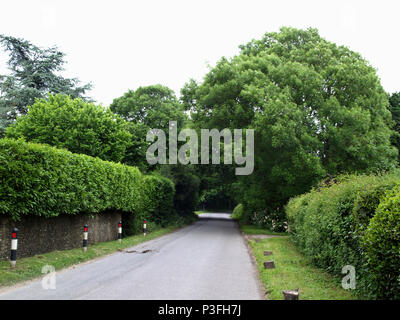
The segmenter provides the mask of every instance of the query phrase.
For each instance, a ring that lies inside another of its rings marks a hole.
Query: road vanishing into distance
[[[43,289],[42,284],[42,278],[12,287],[0,289],[0,300],[17,299],[30,299],[73,300],[77,299],[88,300],[106,299],[179,300],[209,299],[214,300],[225,299],[236,300],[263,299],[263,293],[258,279],[256,267],[253,262],[245,241],[240,232],[236,223],[230,219],[230,214],[221,214],[213,213],[201,215],[199,220],[194,224],[172,233],[107,256],[56,272],[55,289]]]

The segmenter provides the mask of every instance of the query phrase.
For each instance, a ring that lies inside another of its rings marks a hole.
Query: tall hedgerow
[[[16,222],[25,216],[54,217],[65,214],[71,215],[83,213],[95,214],[107,210],[115,210],[123,213],[127,223],[137,225],[145,218],[152,222],[162,224],[166,221],[171,221],[174,217],[173,199],[175,194],[174,185],[169,179],[156,176],[143,176],[137,168],[102,160],[85,155],[72,153],[66,150],[56,148],[46,145],[25,142],[21,140],[0,139],[0,214],[11,216]]]
[[[397,210],[400,206],[398,194],[398,189],[394,189],[400,182],[400,173],[397,171],[390,174],[375,175],[343,176],[327,185],[314,188],[311,192],[291,199],[286,207],[286,212],[293,240],[304,254],[309,257],[314,264],[340,277],[342,268],[347,265],[354,265],[356,272],[356,289],[360,295],[371,298],[393,298],[400,292],[398,284],[395,279],[398,274],[393,270],[400,270],[399,248],[395,240],[397,236],[392,230],[398,230]],[[388,269],[391,275],[388,281]],[[389,191],[389,198],[384,198]],[[385,259],[378,258],[385,256]]]

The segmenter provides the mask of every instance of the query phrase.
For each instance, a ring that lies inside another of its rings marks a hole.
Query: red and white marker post
[[[11,252],[10,263],[12,268],[14,268],[16,265],[17,250],[18,242],[18,229],[16,228],[14,228],[12,232],[11,239]]]
[[[86,225],[88,224],[84,225],[83,234],[83,252],[86,252],[87,251],[88,235],[88,225]]]
[[[118,242],[122,242],[122,222],[121,220],[118,224]]]
[[[143,229],[144,236],[146,236],[147,230],[146,224],[146,220],[144,220]]]

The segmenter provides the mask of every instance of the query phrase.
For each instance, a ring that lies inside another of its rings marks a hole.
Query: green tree
[[[80,97],[84,98],[85,92],[91,88],[91,84],[80,86],[78,80],[74,78],[72,79],[62,77],[58,73],[63,70],[64,60],[64,54],[54,47],[44,49],[40,48],[25,40],[16,38],[9,36],[0,35],[0,43],[9,55],[8,66],[11,75],[0,75],[0,136],[3,132],[5,127],[12,123],[18,115],[26,114],[28,106],[33,104],[36,98],[43,98],[47,97],[47,93],[62,93],[67,94],[74,98]]]
[[[199,192],[200,178],[196,174],[196,169],[191,165],[187,165],[178,164],[174,165],[166,165],[162,166],[158,169],[161,175],[172,180],[174,183],[176,192],[174,198],[174,206],[178,213],[183,216],[188,215],[192,215],[198,204],[199,200]]]
[[[144,171],[157,169],[156,165],[150,167],[147,162],[145,154],[150,143],[146,141],[146,135],[149,129],[163,129],[168,138],[169,121],[176,121],[179,128],[183,128],[187,121],[187,117],[181,104],[176,97],[174,92],[167,87],[160,85],[150,85],[152,86],[140,87],[136,90],[130,90],[120,97],[115,99],[110,106],[111,110],[130,123],[130,130],[132,134],[132,145],[128,150],[127,154],[123,161],[126,164],[139,166]]]
[[[261,40],[254,40],[242,46],[240,54],[230,59],[222,58],[205,77],[201,84],[191,80],[182,90],[182,99],[186,110],[190,110],[193,121],[197,126],[205,128],[251,128],[255,130],[255,168],[252,175],[241,178],[241,194],[246,213],[250,212],[261,221],[273,212],[283,213],[282,207],[290,197],[305,192],[317,181],[327,174],[334,175],[345,172],[385,170],[393,167],[397,152],[390,144],[391,128],[391,117],[388,108],[388,100],[373,67],[358,54],[345,47],[336,45],[321,38],[316,29],[300,30],[284,27],[277,33],[266,33]]]
[[[167,87],[160,85],[152,85],[145,87],[139,87],[136,91],[130,90],[121,97],[114,99],[113,103],[110,105],[110,109],[114,112],[122,116],[125,120],[136,123],[141,123],[145,125],[149,128],[155,128],[164,130],[167,133],[169,126],[169,121],[178,121],[178,127],[182,127],[187,118],[181,105],[172,90]]]
[[[127,165],[133,166],[137,166],[142,172],[147,172],[149,165],[146,159],[146,152],[151,143],[146,141],[146,135],[148,131],[148,127],[142,123],[127,122],[127,128],[131,136],[131,144],[127,148],[124,156],[121,162]]]
[[[394,131],[395,131],[392,137],[391,138],[392,143],[399,151],[400,149],[400,94],[398,91],[397,93],[393,93],[389,98],[389,109],[392,115],[392,119],[394,120]],[[398,160],[400,161],[400,153],[399,156]]]
[[[131,124],[132,140],[132,146],[128,148],[127,153],[123,161],[128,164],[138,166],[144,171],[153,171],[171,179],[174,182],[176,191],[174,199],[174,207],[177,213],[182,217],[191,218],[198,202],[199,196],[199,188],[200,180],[196,174],[196,168],[179,164],[175,165],[148,165],[146,158],[146,151],[151,142],[146,142],[146,135],[149,129],[163,129],[168,140],[169,134],[169,121],[177,121],[178,131],[189,125],[188,118],[183,108],[183,106],[176,97],[174,92],[167,87],[160,85],[150,85],[152,86],[140,87],[136,90],[130,90],[121,97],[114,100],[110,107],[112,111],[120,115]]]
[[[128,130],[127,123],[120,117],[109,110],[92,103],[86,102],[79,98],[73,99],[66,95],[58,94],[54,96],[49,94],[48,100],[44,99],[39,99],[30,107],[26,115],[18,117],[14,124],[6,129],[6,137],[15,139],[22,138],[30,142],[43,143],[58,147],[67,149],[72,152],[85,154],[105,160],[117,162],[121,161],[125,154],[127,148],[131,143],[131,135]]]

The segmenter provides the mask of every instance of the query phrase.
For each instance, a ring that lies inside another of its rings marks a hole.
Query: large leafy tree
[[[183,128],[187,120],[187,116],[184,111],[183,107],[176,97],[174,92],[170,88],[160,85],[150,85],[152,86],[140,87],[136,90],[130,90],[120,97],[115,99],[110,106],[110,110],[117,114],[130,123],[130,130],[132,134],[132,145],[128,150],[126,157],[124,158],[124,162],[131,165],[137,165],[143,170],[154,170],[157,166],[150,167],[147,163],[146,156],[146,151],[150,143],[146,141],[146,135],[149,129],[162,129],[168,137],[169,121],[176,121],[179,128]]]
[[[345,47],[336,45],[321,38],[316,29],[300,30],[285,27],[276,33],[266,33],[261,40],[255,40],[241,47],[241,53],[231,59],[222,58],[205,77],[202,83],[191,81],[182,89],[182,99],[186,109],[191,111],[192,119],[199,127],[218,128],[255,128],[255,168],[253,174],[242,179],[241,195],[247,212],[257,213],[261,220],[273,212],[279,212],[291,196],[305,192],[317,181],[328,174],[333,175],[345,172],[384,170],[393,167],[397,152],[390,144],[391,128],[391,117],[388,108],[388,100],[373,67],[358,54]]]
[[[167,132],[169,128],[169,121],[177,121],[179,127],[182,127],[187,118],[182,105],[179,102],[175,95],[174,91],[167,87],[160,85],[150,85],[152,86],[140,87],[136,90],[130,90],[121,97],[114,99],[113,103],[110,105],[110,109],[114,112],[120,115],[126,120],[135,123],[141,123],[150,128],[165,130]]]
[[[57,94],[59,95],[49,95],[48,100],[44,99],[38,99],[30,108],[26,115],[18,117],[14,124],[10,126],[6,129],[6,137],[15,139],[19,138],[23,138],[27,141],[52,145],[61,148],[65,148],[72,152],[77,153],[85,154],[105,160],[117,162],[121,161],[125,155],[127,147],[131,145],[131,135],[128,130],[128,124],[120,117],[109,110],[105,110],[101,105],[96,105],[90,102],[86,102],[79,98],[73,99],[66,95]]]
[[[131,135],[131,144],[127,148],[124,156],[121,162],[125,164],[133,166],[137,166],[142,172],[148,171],[149,167],[146,158],[146,152],[150,144],[150,143],[146,141],[146,135],[148,131],[148,127],[142,123],[127,122],[127,128]]]
[[[84,98],[85,92],[91,88],[91,84],[79,85],[79,81],[75,78],[71,79],[62,77],[59,72],[63,70],[64,60],[65,55],[55,47],[47,48],[40,48],[25,40],[16,38],[9,36],[0,35],[0,44],[8,55],[9,53],[8,67],[10,71],[10,75],[0,75],[0,136],[6,126],[13,122],[18,115],[26,114],[28,106],[33,104],[36,98],[46,98],[48,93],[58,94],[59,93],[67,94],[74,98],[80,97]]]
[[[176,97],[174,92],[170,88],[160,85],[151,85],[126,92],[122,97],[116,98],[110,106],[111,110],[118,114],[130,123],[130,129],[132,133],[132,146],[127,149],[127,153],[123,161],[125,163],[138,166],[144,171],[152,172],[156,172],[170,179],[174,182],[176,191],[174,199],[174,206],[178,213],[183,216],[192,214],[198,202],[200,181],[196,174],[196,168],[179,164],[173,165],[148,165],[146,158],[146,151],[151,142],[146,142],[146,135],[149,129],[160,129],[164,131],[168,140],[169,134],[169,121],[177,121],[178,130],[182,129],[189,124],[187,116],[182,105]]]

